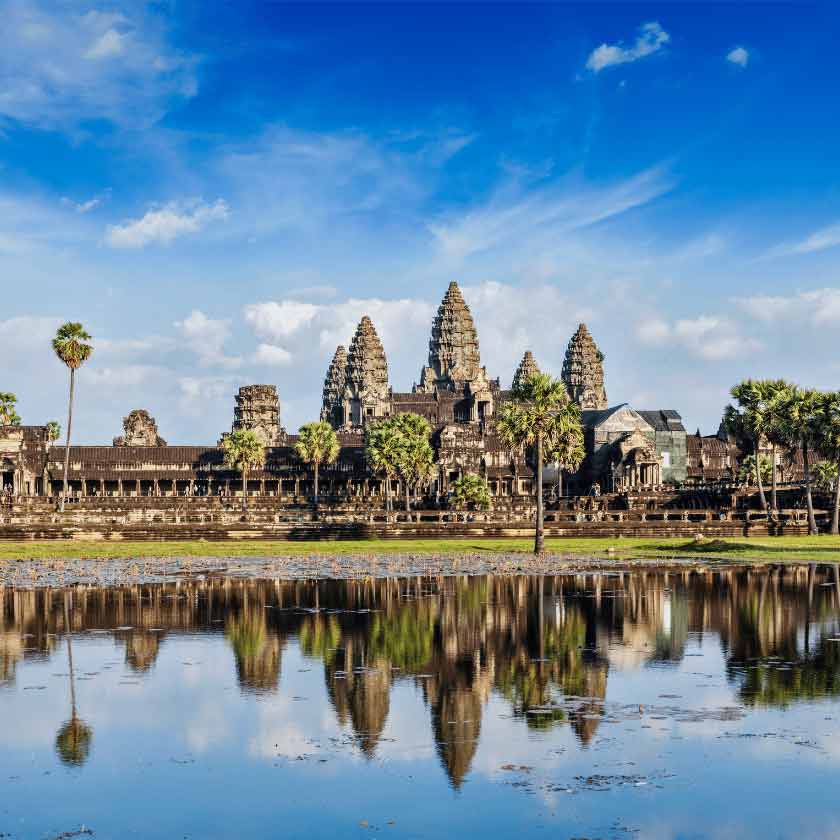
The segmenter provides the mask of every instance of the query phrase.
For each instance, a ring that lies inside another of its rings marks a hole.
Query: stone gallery
[[[363,316],[347,348],[338,346],[325,375],[321,415],[337,432],[341,449],[337,462],[323,470],[323,490],[339,498],[380,494],[381,481],[370,473],[365,460],[364,431],[367,424],[398,413],[412,412],[425,417],[432,426],[437,472],[429,487],[429,499],[440,499],[459,475],[467,472],[485,477],[492,497],[531,496],[535,474],[526,456],[506,449],[495,429],[495,418],[511,391],[482,367],[476,324],[457,283],[450,283],[432,324],[427,359],[410,391],[395,391],[390,384],[386,351],[369,316]],[[568,494],[604,493],[682,484],[688,480],[732,478],[735,463],[730,444],[724,438],[687,435],[678,412],[672,409],[637,409],[625,403],[610,406],[604,385],[604,358],[585,324],[581,324],[569,340],[561,375],[570,398],[580,406],[585,435],[586,458],[576,473],[560,475],[549,466],[545,482]],[[71,446],[69,475],[72,494],[106,496],[212,495],[241,492],[241,478],[225,466],[220,446],[169,446],[159,433],[156,422],[147,410],[135,409],[125,417],[122,434],[109,446]],[[295,437],[281,426],[280,403],[275,385],[244,385],[236,395],[232,429],[253,429],[265,446],[264,465],[250,474],[248,492],[279,496],[304,496],[311,492],[311,472],[294,456]],[[65,447],[52,445],[46,426],[0,426],[0,470],[4,486],[23,496],[49,496],[61,491]],[[510,382],[519,382],[540,369],[531,351],[525,353]]]

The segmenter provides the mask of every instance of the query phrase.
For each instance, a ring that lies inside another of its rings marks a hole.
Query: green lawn
[[[488,552],[499,553],[530,553],[533,543],[531,539],[473,539],[324,541],[318,542],[258,541],[215,542],[207,541],[128,542],[66,541],[0,542],[0,559],[13,560],[32,558],[118,558],[144,556],[222,556],[227,557],[313,555],[361,555],[377,553],[456,554]],[[716,539],[697,542],[683,538],[574,538],[546,539],[549,552],[581,556],[666,557],[677,555],[744,560],[840,562],[840,537],[820,536],[816,537],[781,537]]]

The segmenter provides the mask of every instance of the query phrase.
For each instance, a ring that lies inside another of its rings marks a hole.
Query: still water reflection
[[[89,827],[97,837],[356,836],[378,831],[399,836],[576,836],[580,837],[833,836],[840,834],[840,812],[833,793],[840,778],[840,579],[832,566],[698,572],[340,581],[214,579],[105,589],[0,590],[0,837],[51,837]]]

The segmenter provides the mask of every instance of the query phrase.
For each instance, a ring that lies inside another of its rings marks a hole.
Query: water
[[[831,837],[840,835],[840,599],[840,583],[832,566],[698,572],[344,581],[297,581],[218,578],[129,587],[0,592],[0,837],[94,836],[98,838],[383,837]]]

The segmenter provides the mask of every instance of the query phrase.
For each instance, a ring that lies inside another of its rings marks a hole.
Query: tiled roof
[[[661,409],[657,410],[637,410],[637,413],[643,417],[656,431],[662,431],[666,432],[671,431],[685,432],[686,431],[682,423],[681,416],[677,411],[668,409]]]

